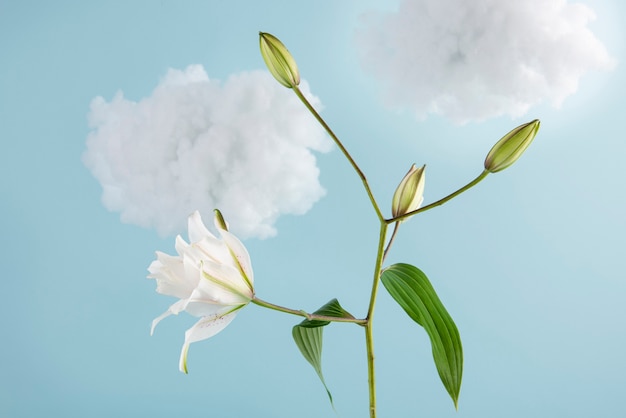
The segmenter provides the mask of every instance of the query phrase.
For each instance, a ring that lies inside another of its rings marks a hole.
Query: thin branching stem
[[[394,228],[390,239],[384,251],[383,256],[383,261],[385,260],[391,247],[392,246],[396,236],[399,229],[400,222],[399,221],[394,224]]]
[[[377,203],[367,180],[364,174],[340,140],[315,109],[305,97],[299,88],[297,86],[293,87],[293,91],[322,126],[330,136],[342,152],[354,169],[360,178],[377,215],[380,221],[384,221],[384,217]]]
[[[485,178],[490,172],[485,169],[481,174],[469,183],[464,186],[456,191],[445,197],[437,201],[426,206],[422,207],[418,209],[396,217],[385,220],[386,223],[389,224],[403,220],[417,214],[434,208],[438,206],[442,205],[455,197],[468,190],[477,184]]]

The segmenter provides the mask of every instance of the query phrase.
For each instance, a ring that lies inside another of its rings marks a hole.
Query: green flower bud
[[[293,88],[299,85],[300,81],[300,77],[296,62],[288,50],[280,40],[272,35],[267,33],[259,32],[260,38],[260,48],[262,56],[269,70],[276,80],[288,88]]]
[[[228,225],[226,221],[224,220],[223,216],[219,210],[218,209],[214,209],[215,221],[216,225],[218,225],[224,230],[228,231]]]
[[[425,165],[417,169],[414,163],[408,172],[401,181],[394,194],[392,201],[392,215],[394,218],[419,209],[423,201],[423,195],[425,184]]]
[[[540,125],[540,121],[536,119],[530,122],[517,127],[508,133],[493,146],[485,159],[484,166],[487,171],[494,173],[503,170],[513,164],[518,159],[531,143],[539,130]]]

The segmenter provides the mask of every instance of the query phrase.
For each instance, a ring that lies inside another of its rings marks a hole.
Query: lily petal
[[[248,281],[248,285],[251,289],[254,282],[251,260],[247,250],[241,241],[234,235],[228,231],[219,228],[220,235],[230,250],[233,260],[236,265],[243,273]]]
[[[195,287],[195,283],[189,283],[186,279],[183,262],[180,256],[173,256],[157,251],[157,259],[151,263],[148,269],[149,273],[148,278],[154,278],[157,282],[157,292],[163,294],[180,298],[187,298],[191,293]]]
[[[180,255],[184,254],[189,246],[189,244],[179,235],[177,235],[175,241],[175,248],[178,254]]]
[[[223,314],[231,311],[236,307],[246,305],[251,300],[237,295],[232,295],[219,288],[215,284],[211,284],[208,280],[202,280],[198,287],[194,291],[188,300],[185,309],[189,314],[198,317],[205,317],[217,314]]]
[[[212,260],[221,264],[234,264],[232,260],[231,254],[226,244],[222,241],[216,238],[206,237],[200,241],[192,243],[189,247],[185,249],[185,255],[197,262],[201,260]]]
[[[150,335],[153,335],[155,327],[161,320],[173,314],[177,315],[179,313],[185,309],[187,303],[187,299],[181,299],[170,306],[167,311],[162,314],[158,317],[153,320],[152,322]]]
[[[189,216],[188,221],[188,236],[191,243],[198,242],[207,237],[216,238],[205,226],[202,221],[200,213],[196,209],[193,214]]]
[[[200,282],[196,288],[202,288],[209,292],[214,292],[213,294],[224,300],[226,304],[245,301],[249,301],[253,296],[253,292],[247,281],[236,267],[228,265],[219,264],[206,260],[202,267],[204,280]]]
[[[185,333],[185,341],[181,351],[179,363],[179,369],[181,372],[188,373],[187,368],[187,357],[189,346],[191,343],[207,339],[222,331],[234,318],[236,316],[237,310],[225,314],[208,316],[201,319],[189,329]]]

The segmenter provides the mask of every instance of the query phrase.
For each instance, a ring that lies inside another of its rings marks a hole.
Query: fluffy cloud
[[[529,0],[521,1],[479,0],[466,2],[455,0],[402,0],[397,11],[386,13],[373,13],[363,16],[363,24],[355,35],[364,67],[384,83],[385,99],[388,103],[414,109],[420,119],[431,113],[443,115],[458,123],[489,118],[505,114],[515,117],[523,115],[532,106],[546,100],[558,108],[565,98],[577,90],[580,77],[590,70],[612,69],[614,62],[603,45],[586,26],[595,16],[591,9],[579,3],[568,3],[564,0]]]
[[[207,219],[212,219],[212,210],[219,207],[235,232],[245,237],[254,236],[264,238],[276,234],[274,223],[280,214],[304,214],[325,192],[318,180],[319,173],[313,151],[329,151],[331,143],[317,123],[295,96],[264,71],[246,72],[233,75],[223,83],[209,78],[202,66],[194,65],[184,70],[170,70],[150,96],[137,102],[126,99],[120,91],[109,103],[99,96],[93,99],[89,116],[90,132],[83,161],[102,185],[102,201],[108,210],[120,212],[122,221],[157,229],[162,236],[184,231],[187,216],[197,208]],[[304,82],[301,89],[319,108],[319,100],[310,94]]]

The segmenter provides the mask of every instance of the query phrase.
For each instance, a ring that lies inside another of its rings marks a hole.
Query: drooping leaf
[[[328,395],[330,401],[334,408],[332,396],[325,382],[321,368],[321,358],[323,331],[323,327],[305,327],[297,325],[292,328],[292,335],[295,342],[304,357],[313,367],[321,381]]]
[[[331,404],[334,408],[332,396],[326,384],[322,373],[321,360],[323,333],[323,327],[329,324],[331,321],[321,320],[311,320],[305,319],[299,324],[293,327],[292,335],[295,342],[304,357],[313,367],[320,379],[329,397]],[[343,318],[354,318],[351,314],[344,310],[336,299],[333,299],[313,313],[315,314],[332,317]]]
[[[425,274],[416,267],[406,264],[395,264],[385,269],[381,276],[382,283],[391,295],[412,319],[424,328],[429,336],[431,342],[434,361],[441,380],[457,408],[463,369],[463,352],[459,333],[456,326],[440,300]]]

